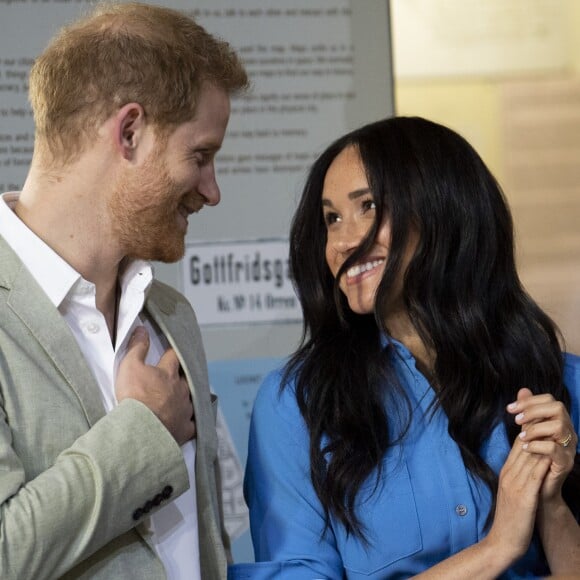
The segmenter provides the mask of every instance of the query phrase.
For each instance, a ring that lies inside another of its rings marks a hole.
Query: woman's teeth
[[[357,276],[376,267],[381,264],[385,260],[379,259],[381,260],[375,260],[360,264],[354,266],[347,270],[347,277],[352,278]]]

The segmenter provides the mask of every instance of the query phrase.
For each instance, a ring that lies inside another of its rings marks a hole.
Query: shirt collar
[[[390,348],[392,353],[394,351],[404,360],[415,360],[412,354],[406,346],[400,341],[390,336],[381,333],[380,339],[381,341],[381,345],[383,349]]]
[[[0,233],[29,271],[54,305],[58,308],[65,297],[71,289],[80,278],[80,274],[76,271],[16,216],[12,209],[19,197],[19,192],[9,192],[0,196]]]
[[[12,209],[19,197],[19,192],[8,192],[0,196],[0,234],[21,260],[54,305],[58,308],[69,294],[73,295],[78,292],[81,285],[90,285],[90,282],[83,281],[81,275],[19,219]],[[133,260],[128,262],[120,276],[122,295],[128,290],[133,290],[137,292],[147,292],[152,280],[152,268],[148,262],[141,260]]]
[[[128,261],[122,268],[119,276],[121,292],[121,296],[130,293],[144,293],[146,294],[152,282],[153,276],[153,272],[151,264],[147,261],[135,259]]]

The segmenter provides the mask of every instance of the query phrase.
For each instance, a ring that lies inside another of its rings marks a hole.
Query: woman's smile
[[[384,259],[372,259],[358,264],[348,269],[346,273],[348,285],[358,284],[360,281],[369,276],[377,273],[377,269],[384,261]]]

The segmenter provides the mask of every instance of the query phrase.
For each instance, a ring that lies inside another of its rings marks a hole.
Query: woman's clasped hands
[[[562,496],[562,487],[574,464],[577,442],[577,437],[569,415],[563,403],[554,399],[550,394],[533,395],[529,389],[523,388],[518,391],[517,400],[507,405],[507,412],[513,415],[521,430],[513,445],[499,476],[498,489],[494,522],[487,539],[509,560],[514,561],[526,552],[536,526],[544,543],[558,531],[550,523],[554,514],[568,511]]]
[[[540,502],[548,502],[558,500],[561,496],[562,485],[573,467],[577,444],[577,437],[569,415],[563,403],[555,400],[553,396],[548,394],[534,395],[528,388],[522,388],[518,393],[517,400],[507,406],[507,411],[515,415],[515,422],[522,427],[518,438],[523,451],[535,457],[548,467],[540,489]]]

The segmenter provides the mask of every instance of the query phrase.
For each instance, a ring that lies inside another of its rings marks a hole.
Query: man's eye
[[[207,151],[195,151],[192,156],[193,161],[198,165],[203,166],[210,162],[213,158],[214,153]]]

